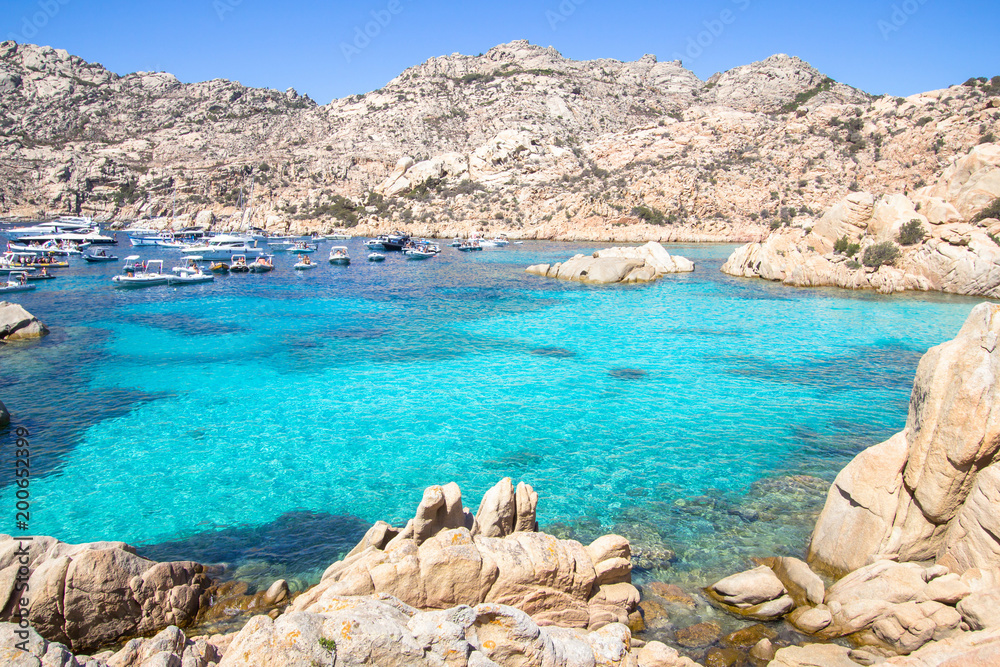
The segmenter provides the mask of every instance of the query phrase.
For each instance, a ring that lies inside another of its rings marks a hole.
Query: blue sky
[[[122,74],[138,70],[171,72],[186,82],[220,78],[237,80],[246,85],[284,89],[290,86],[320,102],[377,89],[406,68],[432,57],[457,52],[474,55],[516,38],[555,48],[568,58],[635,60],[647,52],[668,61],[680,57],[700,78],[780,52],[799,56],[833,78],[876,94],[908,95],[965,81],[968,77],[1000,75],[999,2],[948,0],[845,0],[815,3],[801,0],[710,0],[706,2],[656,2],[592,0],[496,0],[431,2],[427,0],[286,0],[280,3],[255,0],[1,0],[0,5],[0,38],[55,46]],[[357,36],[367,28],[372,37]]]

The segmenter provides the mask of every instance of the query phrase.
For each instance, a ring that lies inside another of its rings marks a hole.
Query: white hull
[[[201,256],[203,259],[213,261],[230,261],[233,255],[244,255],[249,259],[256,258],[264,254],[265,250],[261,248],[250,247],[246,246],[226,247],[197,246],[184,248],[181,252],[186,255],[194,255]]]

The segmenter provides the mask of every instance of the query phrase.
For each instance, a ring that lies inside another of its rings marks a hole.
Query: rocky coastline
[[[850,194],[812,225],[779,229],[761,241],[737,249],[721,269],[727,274],[743,277],[757,277],[799,287],[832,286],[850,289],[872,289],[886,294],[910,290],[939,292],[1000,298],[1000,207],[1000,145],[984,142],[945,170],[935,183],[908,194],[894,193],[878,197],[864,191]]]
[[[996,614],[1000,556],[994,508],[1000,464],[1000,305],[980,304],[954,339],[928,351],[918,366],[905,430],[861,453],[835,478],[804,558],[759,556],[756,568],[725,577],[693,595],[667,581],[632,584],[635,555],[628,539],[611,533],[586,544],[537,531],[538,496],[530,486],[504,479],[486,493],[475,515],[464,506],[458,485],[430,486],[405,527],[377,522],[351,552],[328,568],[317,586],[293,593],[282,579],[253,594],[236,582],[219,582],[214,568],[191,562],[154,563],[119,541],[69,545],[50,537],[0,538],[0,652],[6,664],[115,667],[343,664],[347,665],[611,665],[643,667],[754,665],[841,667],[880,664],[914,667],[994,663],[1000,659],[1000,614]],[[654,628],[706,602],[743,625],[726,635],[716,622],[694,619],[662,636]],[[255,615],[235,633],[186,636],[183,629],[233,609]]]

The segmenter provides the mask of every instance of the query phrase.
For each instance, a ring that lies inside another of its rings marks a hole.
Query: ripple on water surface
[[[117,539],[144,545],[147,555],[261,565],[308,577],[341,552],[374,520],[406,521],[428,484],[457,481],[475,506],[484,491],[506,474],[530,483],[540,492],[539,522],[582,539],[615,528],[643,547],[649,573],[726,566],[746,557],[755,539],[798,554],[828,480],[853,454],[902,427],[916,362],[927,348],[954,336],[975,301],[931,295],[892,297],[825,290],[802,290],[724,276],[718,270],[730,247],[679,248],[698,263],[698,271],[646,286],[600,288],[549,281],[524,274],[524,265],[561,260],[592,245],[538,243],[476,254],[446,253],[423,264],[391,254],[385,263],[326,267],[298,276],[281,256],[274,274],[220,277],[215,283],[184,289],[112,290],[107,280],[114,267],[75,267],[20,301],[53,329],[53,335],[29,347],[0,346],[0,380],[15,420],[33,430],[32,530],[70,540]],[[322,550],[311,535],[335,535]],[[7,502],[14,490],[0,471]],[[12,469],[6,446],[1,471]]]

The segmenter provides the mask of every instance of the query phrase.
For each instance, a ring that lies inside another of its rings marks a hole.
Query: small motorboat
[[[330,264],[349,265],[350,261],[350,257],[347,248],[343,246],[334,246],[331,250],[329,257]]]
[[[381,262],[385,260],[385,255],[377,252],[372,252],[367,257],[368,261],[373,262]]]
[[[231,259],[231,263],[228,270],[233,273],[249,273],[250,269],[247,263],[245,255],[233,255]]]
[[[383,244],[379,240],[375,239],[371,239],[364,241],[365,247],[371,250],[383,250],[384,248]]]
[[[167,284],[168,280],[171,276],[163,273],[162,260],[149,260],[144,263],[138,262],[139,256],[126,257],[122,273],[111,278],[117,287],[142,287]]]
[[[312,253],[317,251],[318,247],[317,245],[306,242],[298,241],[286,249],[290,252],[295,254]]]
[[[404,248],[402,252],[408,259],[417,260],[429,259],[437,255],[425,244],[421,244],[410,247]]]
[[[306,255],[300,255],[297,263],[293,265],[293,269],[298,270],[307,270],[316,268],[318,264],[314,262]]]
[[[56,278],[56,276],[49,273],[43,268],[40,273],[30,273],[26,274],[28,282],[51,280]]]
[[[211,263],[209,269],[213,274],[217,274],[228,273],[230,269],[229,265],[220,261]]]
[[[266,273],[271,271],[275,268],[273,262],[270,256],[262,255],[248,265],[250,272],[255,273]]]
[[[106,262],[117,261],[118,257],[112,254],[107,253],[104,249],[99,249],[83,255],[83,259],[87,262],[92,263],[102,263]]]
[[[26,272],[22,272],[9,275],[8,280],[4,283],[0,283],[0,294],[5,293],[23,292],[35,290],[37,286],[28,283],[28,276]]]
[[[197,273],[201,273],[202,269],[197,264],[198,261],[203,261],[203,258],[199,256],[187,256],[188,263],[183,266],[176,266],[172,268],[172,271],[177,274]]]
[[[322,237],[328,240],[350,240],[352,237],[352,235],[344,231],[335,231]]]
[[[459,238],[454,238],[449,247],[453,247],[457,248],[463,245],[463,240]]]
[[[466,252],[482,251],[483,248],[479,241],[474,239],[471,239],[467,241],[462,243],[458,248],[459,251]]]
[[[196,272],[184,271],[178,275],[168,276],[168,284],[172,286],[181,285],[201,284],[214,281],[214,274],[202,271],[199,268]]]

